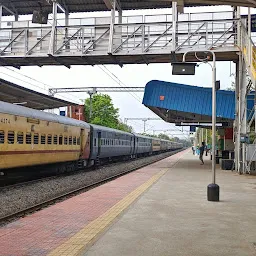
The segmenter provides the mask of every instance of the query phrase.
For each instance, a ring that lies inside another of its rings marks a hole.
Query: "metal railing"
[[[233,11],[226,11],[224,12],[209,12],[187,13],[179,14],[179,21],[188,21],[186,22],[195,21],[213,20],[228,19],[233,19]],[[172,22],[172,14],[158,14],[154,15],[138,15],[122,16],[122,23],[135,23],[168,22]],[[68,25],[72,26],[97,25],[101,25],[110,24],[111,17],[109,12],[108,14],[110,16],[92,17],[72,18],[72,17],[68,19]],[[52,14],[49,14],[49,18],[47,24],[40,24],[32,23],[31,19],[27,20],[22,20],[16,21],[8,19],[8,20],[0,22],[0,28],[29,28],[38,27],[42,28],[51,26],[53,22],[52,21]],[[63,17],[57,19],[57,26],[66,26],[64,15],[60,15]],[[117,24],[120,18],[117,15],[114,22]]]
[[[165,54],[175,50],[177,52],[195,48],[197,49],[217,49],[220,51],[227,51],[232,48],[233,51],[237,44],[237,33],[236,29],[238,20],[234,19],[226,19],[222,20],[194,21],[178,21],[176,29],[172,29],[172,22],[129,23],[115,24],[112,34],[110,24],[90,25],[79,25],[59,26],[55,27],[53,46],[50,42],[52,31],[52,26],[36,27],[0,28],[0,54],[3,56],[27,56],[31,55],[40,56],[46,56],[49,52],[50,47],[52,47],[51,52],[57,55],[85,55],[120,54],[125,55],[134,54],[161,53]],[[175,38],[172,34],[175,33]]]

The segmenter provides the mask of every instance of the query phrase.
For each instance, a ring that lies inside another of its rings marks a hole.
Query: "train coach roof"
[[[89,128],[91,127],[85,122],[66,117],[48,113],[21,106],[16,105],[0,101],[0,113],[10,114],[20,116],[36,119],[38,119],[52,122],[64,124],[68,125],[79,126]]]
[[[134,135],[141,138],[150,139],[156,139],[161,140],[159,138],[153,137],[148,136],[135,133],[133,133]]]
[[[125,134],[130,136],[133,134],[131,133],[119,130],[112,128],[102,126],[93,124],[90,124],[90,126],[94,129],[105,131],[109,132],[113,132]]]

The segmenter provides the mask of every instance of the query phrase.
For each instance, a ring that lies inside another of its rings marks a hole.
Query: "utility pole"
[[[144,122],[144,129],[143,130],[145,134],[146,131],[146,122],[151,120],[155,120],[158,121],[163,119],[160,118],[124,118],[124,121],[126,125],[129,119],[130,120],[140,120]]]

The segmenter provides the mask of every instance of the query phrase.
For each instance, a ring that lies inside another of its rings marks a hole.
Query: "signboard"
[[[256,14],[252,14],[251,17],[251,32],[256,32]],[[241,15],[242,20],[243,19],[246,19],[246,26],[248,30],[248,15]]]
[[[196,132],[196,126],[190,126],[190,132]]]
[[[66,116],[66,112],[64,111],[60,111],[60,116]]]

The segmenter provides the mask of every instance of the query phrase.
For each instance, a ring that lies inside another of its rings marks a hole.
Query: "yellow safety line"
[[[109,226],[118,215],[119,215],[130,205],[146,190],[151,186],[162,176],[169,170],[163,170],[156,174],[146,182],[133,191],[129,194],[107,211],[96,219],[83,228],[77,233],[73,236],[67,241],[59,246],[46,256],[75,256],[79,255],[84,252],[86,248],[90,244],[95,241],[97,236]]]

